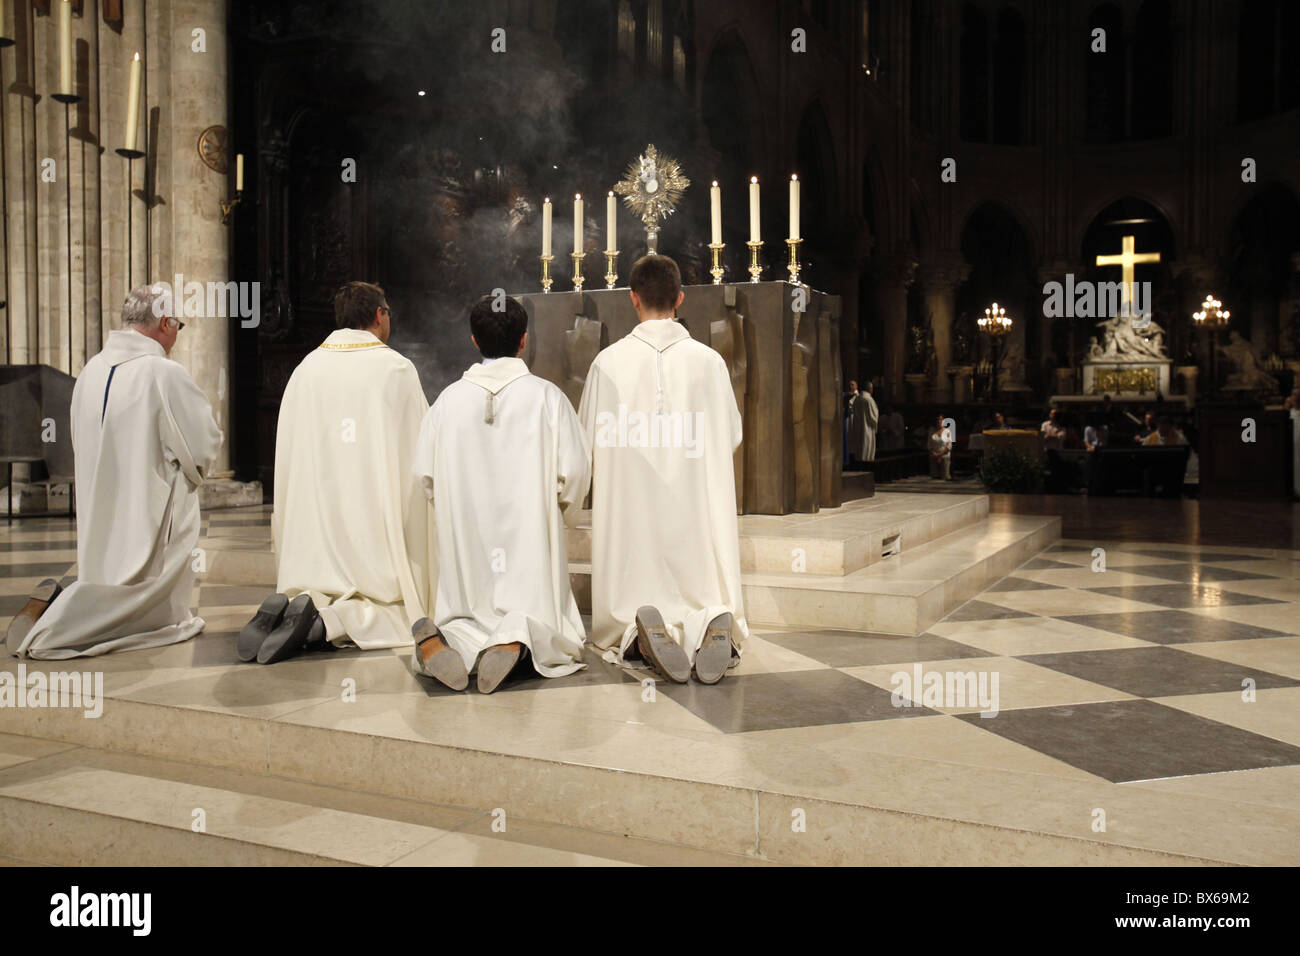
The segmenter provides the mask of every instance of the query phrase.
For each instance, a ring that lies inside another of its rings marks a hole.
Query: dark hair
[[[481,354],[485,358],[515,357],[528,326],[527,312],[519,301],[510,297],[504,297],[504,307],[499,310],[492,308],[499,300],[494,296],[485,296],[471,307],[470,316],[471,331]]]
[[[360,281],[351,281],[342,286],[335,295],[334,302],[335,326],[339,329],[367,329],[375,323],[376,310],[388,307],[384,290],[376,284]]]
[[[677,264],[672,258],[657,254],[649,254],[635,261],[630,274],[629,286],[638,296],[646,308],[657,311],[675,310],[681,289],[681,275]]]

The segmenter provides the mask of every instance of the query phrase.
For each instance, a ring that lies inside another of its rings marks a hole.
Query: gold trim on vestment
[[[364,348],[387,347],[383,342],[374,342],[350,343],[322,343],[319,347],[323,349],[338,350],[348,350]]]

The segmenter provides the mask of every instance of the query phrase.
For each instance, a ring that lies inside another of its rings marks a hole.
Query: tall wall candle
[[[132,151],[136,150],[138,131],[142,70],[140,54],[136,51],[131,65],[130,74],[128,105],[124,146],[126,150]]]
[[[583,241],[584,203],[580,194],[575,194],[574,205],[574,246],[573,250],[575,254],[582,254],[584,250]]]
[[[74,92],[73,74],[72,39],[72,9],[70,0],[61,0],[59,11],[60,63],[60,81],[59,90],[60,94],[71,96]]]
[[[617,250],[617,229],[616,225],[617,211],[617,204],[615,195],[611,190],[607,196],[607,252],[613,252]]]
[[[800,239],[800,184],[796,175],[792,175],[789,190],[789,239]]]
[[[244,187],[244,158],[243,154],[236,154],[236,192],[242,192]]]
[[[713,244],[722,244],[721,220],[721,207],[720,188],[717,181],[713,181],[710,192],[711,212],[711,240]]]
[[[759,185],[755,175],[751,180],[749,191],[750,221],[750,242],[761,242],[760,224]]]
[[[542,255],[548,257],[552,255],[552,204],[549,198],[545,198],[542,209],[543,217]]]

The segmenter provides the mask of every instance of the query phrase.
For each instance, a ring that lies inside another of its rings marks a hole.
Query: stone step
[[[996,515],[845,575],[789,572],[742,572],[742,585],[747,621],[759,625],[853,630],[915,636],[1060,538],[1061,520],[1056,517]],[[570,563],[570,578],[580,610],[590,612],[590,563]]]
[[[404,866],[529,865],[533,866],[752,865],[759,860],[524,820],[430,804],[173,761],[0,735],[0,754],[13,759],[12,751],[48,751],[0,769],[0,846],[12,862],[73,866],[213,865],[218,866],[310,866],[329,865]]]
[[[843,576],[917,548],[964,527],[973,525],[988,516],[989,498],[983,495],[943,495],[899,493],[850,501],[836,509],[825,509],[815,514],[749,515],[740,518],[741,567],[744,571],[790,572],[798,561],[806,574]],[[276,579],[276,565],[268,527],[238,527],[219,529],[199,540],[206,565],[205,579],[211,583],[248,586],[268,585]],[[590,515],[583,514],[568,535],[568,558],[580,566],[591,561]]]

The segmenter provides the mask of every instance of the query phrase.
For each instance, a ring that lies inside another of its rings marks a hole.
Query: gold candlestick
[[[553,281],[550,275],[550,264],[554,257],[551,255],[544,255],[540,257],[541,267],[541,283],[544,293],[550,293]]]
[[[789,251],[789,260],[787,269],[790,274],[790,280],[792,284],[799,284],[799,277],[800,265],[798,257],[798,250],[802,242],[801,238],[786,239],[786,241]]]
[[[607,271],[604,277],[606,281],[606,289],[614,289],[618,278],[617,271],[617,262],[619,254],[618,250],[606,250],[605,255],[607,262]]]
[[[584,280],[582,273],[582,265],[585,257],[585,253],[575,252],[570,254],[571,259],[573,263],[573,283],[575,292],[581,292]]]
[[[751,277],[751,282],[758,282],[763,268],[759,262],[759,254],[763,244],[761,241],[749,241],[746,243],[750,252],[750,263],[748,270]]]
[[[721,261],[722,253],[725,247],[725,243],[710,243],[709,248],[711,251],[712,267],[710,271],[713,277],[713,284],[721,284],[724,271]]]

